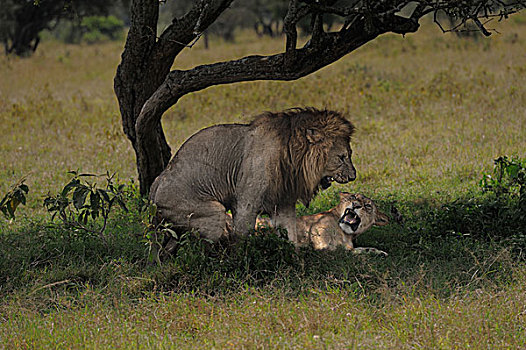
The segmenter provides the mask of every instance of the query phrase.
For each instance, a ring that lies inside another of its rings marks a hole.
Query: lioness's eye
[[[365,208],[368,209],[372,209],[372,205],[370,204],[365,204]]]

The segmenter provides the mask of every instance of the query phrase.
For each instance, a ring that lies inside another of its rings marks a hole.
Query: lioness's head
[[[337,207],[340,217],[339,222],[339,226],[345,234],[352,236],[354,238],[367,230],[374,225],[380,226],[387,225],[389,221],[387,215],[379,211],[373,201],[369,198],[361,194],[353,194],[342,192],[340,195],[340,203]]]

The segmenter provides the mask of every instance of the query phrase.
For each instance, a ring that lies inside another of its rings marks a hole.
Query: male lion
[[[387,255],[388,254],[375,248],[354,248],[353,240],[361,234],[369,229],[374,225],[380,226],[387,225],[389,222],[387,215],[378,210],[376,204],[369,198],[361,194],[352,194],[345,192],[340,192],[340,202],[337,206],[325,212],[305,216],[297,217],[296,222],[298,237],[297,245],[302,246],[312,244],[313,248],[317,250],[327,249],[328,250],[335,250],[338,246],[342,246],[348,250],[352,250],[357,253],[368,252]],[[267,218],[258,218],[257,225],[261,225],[272,226]]]
[[[297,243],[295,204],[299,198],[306,206],[320,187],[327,188],[332,182],[345,183],[355,180],[356,174],[351,159],[350,139],[355,127],[338,112],[311,108],[297,108],[277,113],[265,113],[255,117],[251,124],[230,124],[218,125],[203,129],[192,136],[182,145],[167,167],[157,178],[151,187],[150,198],[157,206],[160,217],[185,230],[195,229],[205,238],[215,241],[228,234],[226,210],[231,210],[233,218],[232,231],[236,234],[243,234],[254,228],[257,216],[264,213],[270,215],[273,225],[287,228],[290,241]]]

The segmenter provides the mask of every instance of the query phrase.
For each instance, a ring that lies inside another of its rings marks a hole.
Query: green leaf
[[[79,174],[76,176],[81,177],[95,177],[98,175],[87,173],[81,173],[83,174]]]
[[[24,192],[18,188],[14,190],[13,194],[13,198],[16,198],[16,200],[24,205],[26,204],[26,198]]]
[[[76,209],[78,210],[82,208],[85,202],[86,198],[87,195],[90,191],[88,187],[84,185],[80,185],[80,186],[76,188],[73,194],[73,203]]]
[[[520,168],[519,164],[510,164],[506,169],[506,171],[510,177],[511,178],[515,180],[516,179],[517,179]]]
[[[11,218],[14,218],[15,216],[14,214],[18,205],[17,201],[14,198],[7,203],[7,209],[9,214]]]
[[[105,202],[109,203],[110,201],[109,195],[108,195],[106,191],[101,189],[98,189],[96,190],[103,199]]]
[[[29,191],[29,187],[25,184],[22,183],[19,187],[19,188],[27,194]]]
[[[126,212],[128,212],[128,210],[123,200],[119,197],[115,197],[117,202],[122,209]]]
[[[98,211],[100,208],[100,204],[101,198],[99,193],[97,192],[99,191],[95,191],[90,193],[90,205],[92,210],[94,210]]]
[[[1,202],[0,200],[0,207],[4,207],[5,205],[5,203],[7,203],[9,197],[9,193],[7,194],[6,194],[2,200]]]
[[[80,214],[79,217],[79,221],[86,225],[88,220],[89,214],[90,214],[88,210],[84,209]]]
[[[80,184],[80,180],[76,179],[78,178],[73,178],[63,189],[61,193],[61,194],[63,197],[67,196],[67,195],[71,189],[78,187]]]
[[[164,228],[164,230],[163,231],[171,235],[172,237],[177,239],[178,238],[177,233],[173,230],[169,228]]]
[[[154,217],[157,213],[157,207],[156,205],[152,203],[153,204],[148,205],[147,210],[147,215],[150,217]]]

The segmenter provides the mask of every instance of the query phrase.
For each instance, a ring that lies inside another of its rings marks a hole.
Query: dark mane
[[[285,198],[298,198],[307,206],[312,197],[317,193],[322,174],[327,164],[328,154],[336,140],[342,138],[349,142],[355,128],[341,113],[329,110],[319,110],[312,107],[307,108],[295,108],[276,113],[268,112],[256,116],[250,125],[254,127],[261,127],[268,130],[268,134],[279,139],[281,153],[279,166],[275,166],[275,175],[276,180],[269,194],[274,203],[282,203]],[[308,140],[307,134],[315,135],[316,142]]]

